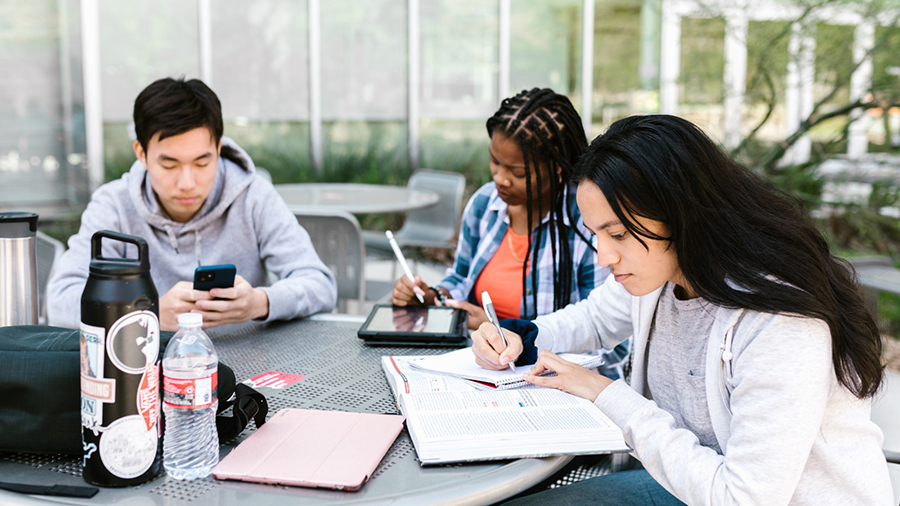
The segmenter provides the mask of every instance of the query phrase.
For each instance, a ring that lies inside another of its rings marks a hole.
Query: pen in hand
[[[482,305],[489,321],[493,323],[499,333],[504,346],[508,347],[508,344],[499,323],[499,319],[497,316],[489,294],[486,290],[482,290]],[[508,365],[511,370],[515,372],[515,361],[510,361]]]
[[[395,255],[406,275],[413,284],[413,290],[420,303],[424,304],[424,294],[421,289],[416,285],[416,281],[399,246],[390,230],[386,230],[385,234]]]

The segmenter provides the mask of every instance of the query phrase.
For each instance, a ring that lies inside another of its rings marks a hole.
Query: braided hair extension
[[[567,238],[569,231],[562,219],[565,215],[573,226],[573,231],[593,250],[590,240],[575,227],[568,203],[575,195],[566,195],[565,190],[574,166],[588,146],[581,119],[568,98],[549,89],[532,88],[503,100],[500,107],[485,123],[490,137],[495,132],[503,133],[507,138],[515,140],[522,151],[525,164],[526,202],[528,232],[528,248],[522,270],[522,282],[525,318],[532,319],[537,316],[537,263],[533,257],[536,245],[542,243],[544,231],[540,226],[534,235],[533,213],[536,197],[538,217],[549,211],[549,226],[554,288],[553,311],[560,309],[569,304],[574,280],[572,252]],[[548,168],[550,201],[550,210],[543,209],[544,185],[540,168],[542,164]],[[531,261],[532,284],[530,311],[527,293],[527,264],[530,257]],[[532,186],[532,170],[536,179]],[[532,189],[536,187],[536,196]]]

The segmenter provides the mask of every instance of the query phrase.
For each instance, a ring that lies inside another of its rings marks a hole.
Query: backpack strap
[[[27,484],[4,482],[0,482],[0,489],[24,494],[35,495],[43,495],[63,497],[90,498],[97,494],[99,489],[95,487],[87,486],[55,485],[41,485]]]
[[[265,422],[268,411],[267,399],[263,395],[247,385],[241,383],[235,385],[235,400],[224,401],[225,407],[233,406],[233,416],[226,416],[220,415],[216,417],[216,426],[220,443],[224,443],[237,437],[244,429],[252,418],[259,429]]]

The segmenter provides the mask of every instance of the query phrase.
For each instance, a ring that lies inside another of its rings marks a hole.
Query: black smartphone
[[[208,291],[213,288],[230,288],[234,286],[234,281],[236,273],[236,267],[231,264],[224,264],[220,265],[202,266],[195,269],[193,284],[193,289],[197,290]]]

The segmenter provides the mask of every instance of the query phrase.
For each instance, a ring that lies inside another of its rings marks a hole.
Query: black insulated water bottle
[[[158,294],[151,278],[147,242],[141,238],[109,231],[99,231],[92,236],[91,247],[90,273],[81,299],[81,409],[83,448],[83,478],[91,484],[112,487],[134,486],[149,480],[159,473],[161,465],[159,382],[159,354],[160,340]],[[102,257],[102,242],[105,238],[132,244],[138,248],[138,259]]]

